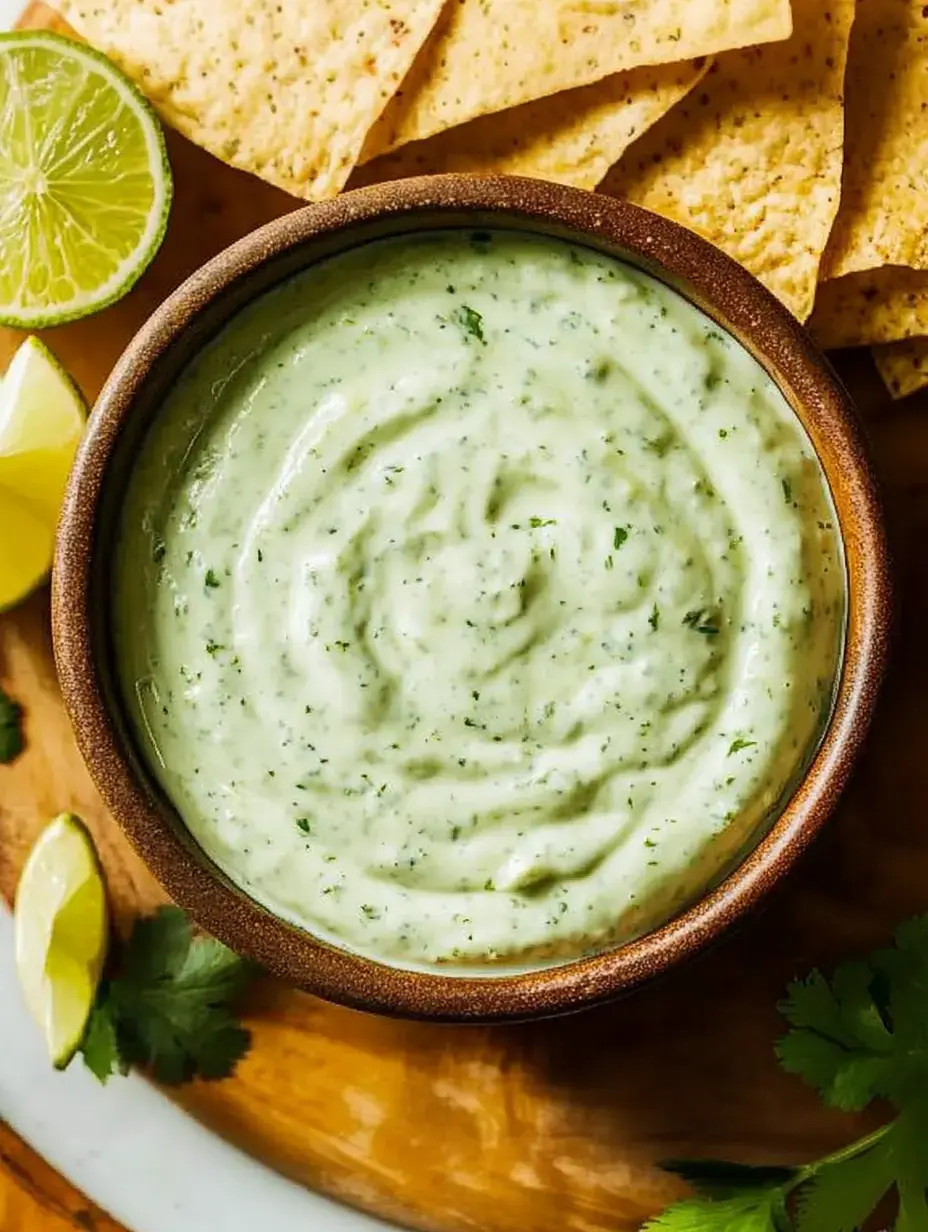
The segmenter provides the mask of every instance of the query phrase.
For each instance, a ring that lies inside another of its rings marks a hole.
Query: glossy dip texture
[[[679,296],[639,271],[579,246],[515,233],[452,232],[373,243],[309,269],[246,308],[188,367],[162,407],[131,476],[116,553],[114,615],[119,674],[137,738],[151,767],[200,845],[238,885],[279,914],[345,946],[403,965],[450,963],[489,970],[574,956],[647,931],[693,899],[757,838],[814,750],[831,704],[845,621],[845,571],[831,500],[807,436],[780,393],[749,354]]]

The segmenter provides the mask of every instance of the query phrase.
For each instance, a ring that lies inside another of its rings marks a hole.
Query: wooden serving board
[[[248,1017],[256,1046],[232,1081],[185,1088],[177,1097],[194,1115],[258,1157],[311,1187],[402,1224],[445,1232],[607,1232],[628,1232],[685,1190],[656,1166],[661,1158],[709,1154],[754,1161],[801,1161],[849,1140],[865,1122],[822,1109],[815,1094],[779,1072],[771,1047],[781,1027],[774,1006],[787,981],[817,963],[826,965],[886,939],[897,920],[928,908],[928,652],[928,397],[891,407],[866,356],[849,356],[841,365],[869,424],[897,556],[901,617],[893,667],[864,763],[837,816],[805,861],[765,910],[708,955],[623,1002],[570,1019],[516,1027],[455,1027],[381,1020],[327,1005],[306,995],[269,984],[259,991]],[[0,893],[11,899],[24,854],[39,827],[61,809],[75,809],[90,823],[103,856],[119,922],[159,900],[159,892],[106,813],[76,751],[59,696],[49,642],[46,592],[0,619],[0,681],[26,708],[28,749],[12,767],[0,767]],[[128,298],[105,314],[48,334],[47,341],[92,398],[122,348],[157,303],[195,267],[253,227],[297,205],[292,199],[215,161],[173,135],[169,140],[178,193],[169,236],[152,269]],[[0,1232],[116,1226],[92,1212],[0,1127]],[[51,10],[33,4],[24,20],[33,27],[56,24]],[[13,333],[0,331],[0,369],[19,340]],[[52,1213],[45,1222],[35,1215],[39,1198]]]

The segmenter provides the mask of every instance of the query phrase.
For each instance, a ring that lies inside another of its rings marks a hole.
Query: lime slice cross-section
[[[141,93],[102,54],[51,32],[26,31],[0,35],[0,323],[31,329],[58,325],[99,310],[126,293],[149,264],[161,244],[166,229],[172,194],[172,184],[161,125]]]
[[[94,1001],[107,950],[108,920],[105,891],[93,841],[81,821],[72,814],[61,814],[44,829],[28,856],[17,891],[15,910],[16,965],[26,1004],[42,1031],[54,1065],[64,1069],[80,1046]]]

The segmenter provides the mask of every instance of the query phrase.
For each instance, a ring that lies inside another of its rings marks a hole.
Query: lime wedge
[[[161,126],[144,97],[105,57],[91,49],[49,32],[23,31],[0,36],[0,322],[27,329],[52,326],[95,312],[125,294],[151,262],[164,236],[173,190]]]
[[[51,564],[55,529],[70,468],[87,418],[84,399],[47,348],[35,337],[27,339],[17,352],[0,384],[0,524],[4,549],[0,554],[0,611],[22,599],[45,577]]]
[[[64,1069],[75,1054],[83,1038],[104,963],[108,938],[108,920],[104,886],[93,842],[82,822],[72,814],[61,814],[45,828],[30,853],[20,880],[15,907],[15,936],[17,969],[27,1006],[43,1032],[53,1064]]]
[[[48,573],[54,549],[54,524],[41,519],[29,505],[5,494],[0,489],[0,526],[4,526],[2,551],[0,551],[0,611],[17,603],[42,584]],[[8,526],[10,539],[6,540]]]

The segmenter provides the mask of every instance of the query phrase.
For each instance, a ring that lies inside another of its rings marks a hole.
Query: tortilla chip
[[[676,62],[709,55],[722,50],[788,37],[791,27],[789,0],[544,0],[451,0],[403,86],[370,133],[361,158],[366,161],[406,143],[425,138],[459,124],[565,90],[577,88],[635,67]]]
[[[802,320],[812,311],[821,259],[838,206],[842,164],[843,112],[842,88],[849,36],[854,16],[854,0],[794,0],[795,30],[788,42],[721,55],[702,84],[688,99],[628,150],[602,186],[604,190],[664,214],[703,234],[747,267]]]
[[[411,175],[450,172],[509,173],[541,178],[582,188],[594,189],[628,145],[661,117],[706,74],[710,61],[703,59],[682,64],[636,69],[609,77],[600,82],[475,120],[422,141],[411,143],[362,167],[352,180],[352,186]]]
[[[825,261],[828,278],[890,264],[928,269],[928,7],[923,0],[860,0],[848,67],[847,155],[842,204]]]
[[[441,0],[191,0],[57,0],[58,8],[79,33],[104,52],[138,84],[169,124],[226,162],[253,173],[295,195],[313,200],[336,194],[347,181],[371,125],[403,79],[440,13]]]
[[[826,349],[885,343],[928,334],[928,272],[893,266],[886,266],[880,269],[849,274],[820,284],[809,326],[818,343]]]
[[[893,399],[902,399],[928,386],[928,337],[921,337],[873,348],[873,355],[877,368]]]

